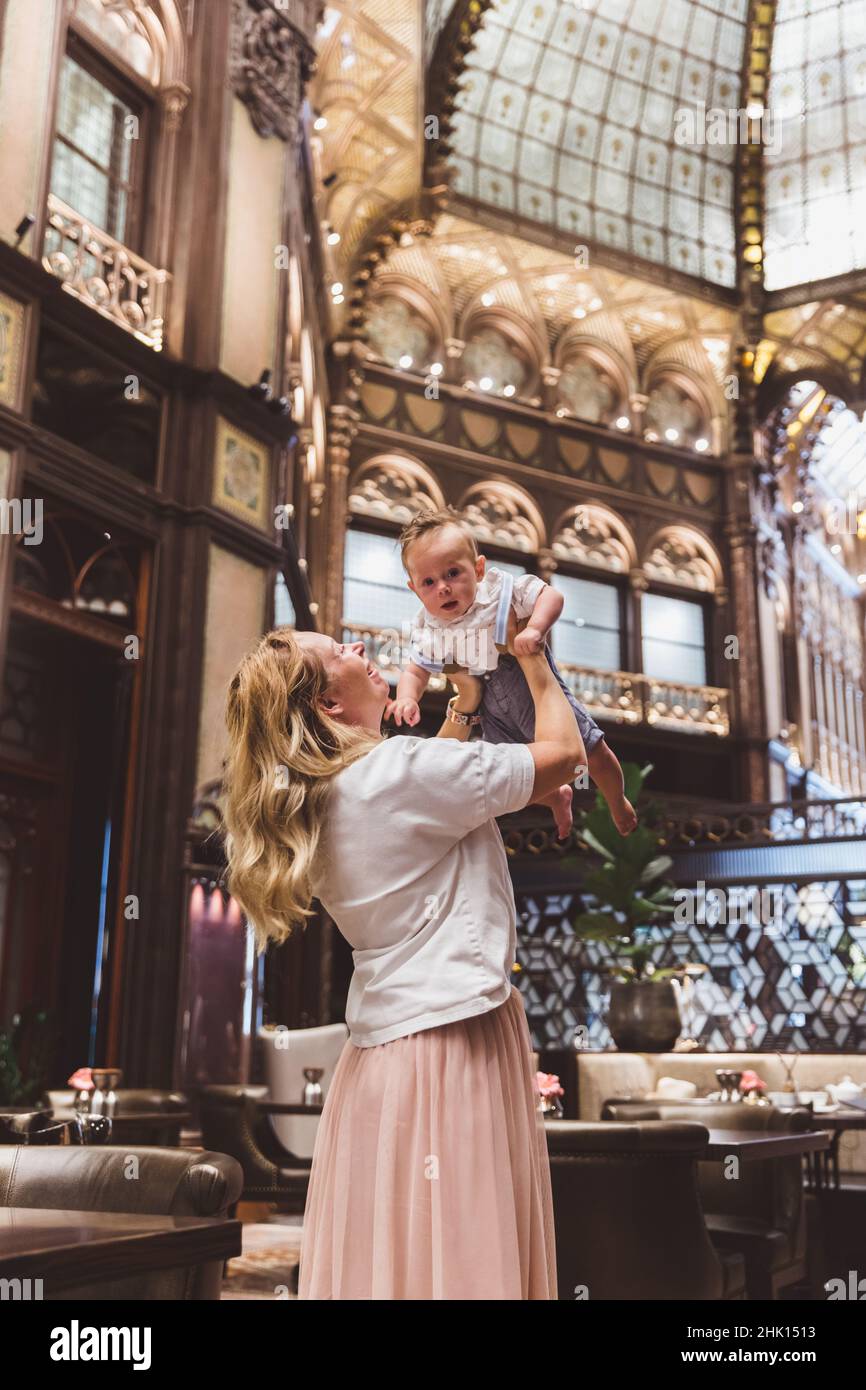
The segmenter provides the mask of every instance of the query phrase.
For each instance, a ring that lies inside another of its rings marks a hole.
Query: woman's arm
[[[482,690],[481,681],[467,672],[458,671],[450,674],[449,678],[457,692],[457,697],[454,707],[457,712],[469,714],[476,713],[482,701]],[[447,715],[436,736],[440,738],[455,738],[461,741],[465,741],[470,737],[471,729],[469,725],[458,724],[449,719]]]
[[[586,752],[573,710],[555,676],[544,652],[521,655],[515,651],[514,642],[517,635],[517,624],[512,610],[508,634],[508,648],[516,655],[530,690],[535,708],[535,739],[529,746],[535,765],[535,780],[531,799],[535,801],[563,785],[574,781],[578,768],[586,768]]]

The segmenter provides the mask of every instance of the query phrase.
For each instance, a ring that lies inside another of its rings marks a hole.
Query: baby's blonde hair
[[[436,531],[448,526],[454,526],[465,536],[473,561],[478,558],[478,549],[473,531],[465,517],[454,508],[448,506],[440,509],[420,511],[402,530],[399,539],[403,568],[408,572],[407,554],[410,548],[416,541]]]

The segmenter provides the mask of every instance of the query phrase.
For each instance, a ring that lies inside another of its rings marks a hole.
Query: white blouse
[[[313,890],[353,949],[354,972],[348,993],[346,1020],[354,1045],[372,1046],[499,1007],[509,997],[516,947],[515,904],[505,851],[494,817],[521,809],[529,802],[534,782],[534,761],[528,746],[393,735],[338,774],[330,790]]]

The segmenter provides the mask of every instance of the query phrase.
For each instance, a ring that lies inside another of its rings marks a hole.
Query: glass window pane
[[[51,191],[96,225],[121,240],[125,237],[126,198],[121,189],[130,180],[133,140],[127,137],[127,120],[135,113],[96,77],[67,55],[62,68],[59,87],[57,126],[51,182]]]
[[[401,563],[399,547],[395,537],[350,529],[346,535],[344,583],[343,622],[350,625],[400,629],[404,622],[410,621],[420,606],[420,600],[407,586],[407,578]]]
[[[642,602],[643,650],[643,672],[656,679],[700,685],[706,683],[706,665],[703,609],[701,604],[654,594],[644,594]]]
[[[275,588],[275,602],[274,627],[287,626],[294,626],[296,621],[296,615],[293,603],[283,573],[278,573]]]
[[[553,650],[557,660],[568,664],[599,670],[619,670],[621,659],[620,609],[618,588],[613,584],[591,581],[555,573],[552,585],[564,594],[565,602],[563,613],[554,626],[551,637]]]

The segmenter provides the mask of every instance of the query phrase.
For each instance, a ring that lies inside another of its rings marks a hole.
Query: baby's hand
[[[543,650],[544,644],[544,634],[534,627],[529,625],[514,637],[514,652],[516,656],[525,656],[532,655]]]
[[[408,725],[413,726],[419,722],[420,716],[420,708],[416,699],[402,698],[390,702],[386,708],[385,718],[393,718],[399,727],[405,721]]]

